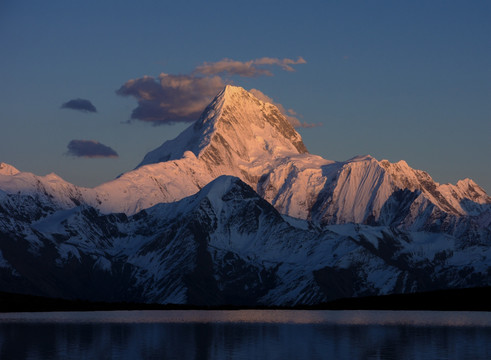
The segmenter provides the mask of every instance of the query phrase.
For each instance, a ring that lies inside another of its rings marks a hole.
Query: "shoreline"
[[[0,292],[0,313],[21,312],[89,311],[153,310],[284,310],[357,310],[432,311],[491,311],[491,287],[479,287],[475,288],[440,290],[427,292],[404,294],[397,294],[352,298],[344,298],[314,305],[282,306],[242,305],[224,305],[216,306],[183,304],[152,304],[132,302],[113,302],[78,300],[72,300],[31,295]]]

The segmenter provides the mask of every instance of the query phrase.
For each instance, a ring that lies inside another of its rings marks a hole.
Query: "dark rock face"
[[[326,267],[321,269],[314,271],[314,278],[317,283],[326,297],[328,301],[341,298],[348,298],[353,297],[356,293],[356,288],[360,286],[357,283],[359,279],[353,269],[343,269],[330,267]]]

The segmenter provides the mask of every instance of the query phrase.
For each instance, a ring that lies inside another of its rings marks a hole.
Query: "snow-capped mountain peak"
[[[464,204],[463,200],[466,199],[478,204],[491,204],[491,198],[473,181],[469,179],[461,180],[455,185],[449,184],[442,185],[434,181],[430,175],[425,171],[413,169],[403,160],[396,163],[391,163],[386,160],[382,160],[380,164],[390,175],[394,186],[399,189],[406,189],[412,191],[419,191],[434,204],[444,211],[452,214],[461,215],[469,214],[469,211]]]
[[[210,166],[235,165],[239,162],[252,162],[263,157],[274,158],[287,155],[307,153],[307,149],[303,143],[301,137],[276,106],[263,102],[247,91],[240,87],[227,85],[215,98],[205,110],[199,119],[176,138],[165,142],[162,146],[147,154],[138,167],[149,164],[179,159],[183,157],[186,151],[191,151]]]
[[[14,175],[20,172],[19,170],[12,166],[6,163],[2,162],[0,164],[0,175]]]

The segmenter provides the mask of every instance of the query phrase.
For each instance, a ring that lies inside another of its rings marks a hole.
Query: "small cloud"
[[[138,105],[132,112],[131,118],[152,123],[155,125],[170,124],[178,122],[191,122],[197,120],[202,112],[209,103],[225,85],[222,79],[218,76],[208,77],[199,77],[192,75],[172,75],[161,73],[157,79],[150,76],[145,76],[141,78],[129,80],[115,92],[122,96],[132,96],[137,99]]]
[[[77,98],[79,99],[73,99],[66,102],[62,104],[61,108],[63,108],[77,110],[84,112],[93,112],[93,113],[97,112],[97,111],[96,107],[88,100],[84,99]]]
[[[224,59],[217,62],[210,63],[206,62],[195,69],[195,73],[198,73],[204,75],[210,75],[223,74],[236,75],[246,77],[269,76],[273,75],[271,71],[264,69],[256,67],[253,61],[242,62],[229,59]]]
[[[255,89],[252,89],[248,91],[258,99],[261,100],[261,101],[273,104],[279,108],[281,110],[278,106],[279,105],[283,108],[281,104],[278,104],[274,103],[273,99],[265,94],[259,90]]]
[[[264,102],[270,103],[276,106],[282,114],[283,114],[293,127],[298,128],[310,128],[319,126],[323,125],[321,123],[317,123],[317,124],[301,122],[296,116],[299,115],[292,109],[286,110],[282,104],[277,103],[270,97],[266,95],[259,90],[255,89],[252,89],[248,92],[252,93],[255,97]]]
[[[274,74],[269,70],[264,68],[264,66],[277,66],[286,71],[295,71],[292,65],[305,64],[306,62],[301,56],[297,60],[287,59],[289,58],[282,59],[265,57],[258,59],[242,62],[226,58],[216,62],[206,62],[196,68],[194,73],[205,75],[216,75],[221,74],[236,75],[246,77],[271,76]]]
[[[254,64],[259,65],[275,65],[280,66],[283,70],[291,72],[295,71],[295,70],[291,65],[303,64],[307,64],[306,60],[301,57],[300,57],[296,60],[289,59],[287,58],[283,59],[273,58],[264,57],[264,58],[253,60]]]
[[[299,121],[298,124],[299,125],[293,125],[294,127],[299,128],[311,128],[318,127],[322,126],[322,123],[309,123],[303,122],[303,123]]]
[[[111,148],[96,141],[92,140],[71,140],[67,147],[68,148],[67,155],[78,157],[97,158],[115,158],[119,156],[116,151]]]

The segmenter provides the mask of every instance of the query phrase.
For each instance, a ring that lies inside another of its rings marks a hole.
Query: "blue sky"
[[[469,177],[491,192],[491,3],[486,1],[249,1],[189,1],[175,2],[151,1],[25,1],[3,0],[0,4],[0,160],[23,170],[42,175],[52,172],[77,185],[95,186],[135,167],[146,153],[181,132],[189,123],[156,126],[130,117],[138,102],[131,96],[122,96],[115,94],[128,80],[141,78],[146,75],[156,78],[162,73],[188,75],[205,62],[214,63],[226,58],[244,62],[265,57],[281,59],[306,59],[306,64],[294,65],[294,73],[275,66],[268,67],[274,76],[247,77],[230,74],[221,76],[224,82],[260,90],[286,108],[295,110],[301,122],[323,124],[319,127],[298,129],[311,152],[333,160],[346,160],[356,155],[367,154],[394,162],[403,159],[412,167],[428,171],[437,182],[446,183]],[[73,140],[90,140],[94,146],[107,146],[119,156],[87,158],[76,156]],[[72,99],[89,99],[98,112],[84,112],[60,107]]]

